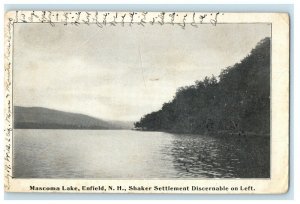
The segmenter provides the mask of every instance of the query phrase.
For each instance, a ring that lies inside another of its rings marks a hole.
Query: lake
[[[138,179],[147,178],[151,179],[160,178],[164,179],[173,178],[270,178],[270,140],[266,137],[261,137],[215,136],[193,135],[175,134],[160,132],[148,132],[125,130],[71,130],[15,129],[13,141],[13,177],[20,178],[107,178]]]

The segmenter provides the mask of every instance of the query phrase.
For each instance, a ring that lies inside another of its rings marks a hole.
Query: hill
[[[14,106],[14,128],[19,129],[131,129],[133,125],[130,124],[130,122],[112,121],[106,121],[96,118],[82,114],[66,112],[45,108],[39,107],[26,107]]]
[[[135,128],[143,130],[161,131],[181,133],[189,133],[206,134],[212,133],[249,134],[270,135],[270,38],[265,38],[259,42],[253,50],[244,59],[232,66],[226,68],[222,70],[218,78],[214,76],[205,78],[204,80],[196,81],[194,85],[179,88],[176,93],[172,101],[165,103],[159,111],[150,113],[142,117],[139,121],[135,123]]]

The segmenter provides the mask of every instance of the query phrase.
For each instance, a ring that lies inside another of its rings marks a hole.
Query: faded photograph
[[[144,26],[133,24],[99,27],[95,24],[75,26],[57,22],[54,26],[43,23],[14,23],[13,61],[13,178],[72,178],[127,179],[191,179],[214,178],[270,178],[270,122],[271,24],[263,23],[237,23],[188,25],[184,28],[168,24],[148,24]]]

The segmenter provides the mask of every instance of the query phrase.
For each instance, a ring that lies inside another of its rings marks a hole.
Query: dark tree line
[[[135,128],[143,130],[160,131],[183,133],[198,133],[202,134],[217,133],[250,134],[264,134],[268,135],[270,132],[270,38],[265,38],[259,42],[253,50],[240,62],[232,66],[222,70],[218,78],[214,76],[208,77],[201,81],[196,81],[194,85],[179,88],[175,96],[172,101],[163,104],[162,108],[158,111],[150,113],[142,117],[139,122],[135,122]]]

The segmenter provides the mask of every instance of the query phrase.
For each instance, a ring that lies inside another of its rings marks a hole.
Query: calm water
[[[195,135],[172,134],[160,132],[145,132],[125,130],[14,130],[14,169],[13,176],[20,178],[210,178],[214,177],[219,178],[268,178],[270,165],[270,142],[268,138],[253,137],[249,138],[229,137],[218,137]]]

